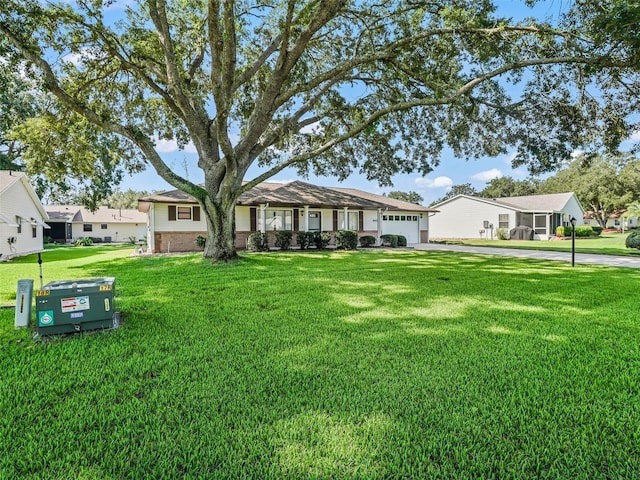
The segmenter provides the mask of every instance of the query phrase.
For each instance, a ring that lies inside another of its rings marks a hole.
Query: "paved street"
[[[558,252],[548,251],[526,250],[503,248],[483,247],[460,245],[451,245],[430,243],[428,244],[417,244],[413,245],[416,250],[446,251],[508,256],[526,258],[542,259],[559,261],[571,263],[571,252]],[[592,264],[632,268],[640,268],[640,257],[633,257],[609,255],[589,254],[576,253],[575,260],[576,264]]]

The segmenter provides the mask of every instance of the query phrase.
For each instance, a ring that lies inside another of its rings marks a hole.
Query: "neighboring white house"
[[[571,218],[576,218],[578,226],[583,224],[584,210],[573,192],[564,193],[501,198],[496,199],[459,195],[432,206],[438,213],[430,219],[430,238],[435,239],[462,239],[481,238],[486,239],[497,238],[497,229],[504,229],[508,232],[515,227],[524,226],[532,228],[534,232],[534,239],[545,240],[554,235],[557,226],[568,225]]]
[[[52,229],[48,233],[55,242],[73,242],[79,238],[88,237],[104,242],[125,242],[134,237],[136,241],[146,238],[147,230],[147,222],[146,215],[135,209],[113,209],[101,206],[94,212],[89,211],[86,207],[75,205],[50,205],[44,207],[49,215],[49,223]]]
[[[640,225],[640,219],[636,217],[624,217],[625,209],[614,211],[606,222],[606,228],[610,229],[625,230],[638,228]],[[599,226],[599,224],[595,218],[593,212],[587,211],[584,217],[584,225]]]
[[[0,260],[5,260],[14,257],[42,251],[43,247],[43,228],[49,228],[45,222],[47,214],[34,190],[30,184],[27,176],[21,172],[7,171],[1,170],[0,175]]]
[[[338,230],[348,229],[357,231],[359,236],[372,235],[378,240],[382,234],[404,235],[409,243],[428,242],[429,230],[429,215],[434,209],[353,189],[321,187],[298,181],[288,183],[263,182],[239,197],[236,206],[236,249],[245,248],[250,234],[256,232],[268,233],[270,245],[274,245],[276,230],[305,231],[325,231],[334,233]],[[206,222],[195,199],[182,191],[175,190],[148,196],[139,200],[139,210],[148,214],[148,249],[153,252],[195,251],[195,237],[206,234]],[[294,234],[293,246],[297,240]]]

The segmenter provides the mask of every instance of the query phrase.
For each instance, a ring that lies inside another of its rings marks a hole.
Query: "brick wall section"
[[[195,245],[195,240],[198,235],[207,237],[207,232],[201,232],[195,231],[193,232],[156,232],[154,237],[155,243],[155,248],[154,253],[183,252],[192,252],[201,250]],[[237,249],[242,250],[246,249],[248,237],[254,232],[244,231],[236,231],[235,244]],[[271,231],[267,233],[270,248],[275,246],[275,232]],[[358,237],[369,235],[377,237],[377,231],[372,230],[358,232]],[[291,245],[295,247],[298,246],[297,239],[297,232],[293,232]],[[335,245],[335,232],[330,232],[331,236],[330,245]],[[424,231],[420,234],[427,234]]]
[[[195,240],[198,235],[206,236],[207,232],[156,232],[154,236],[155,246],[154,253],[183,252],[191,252],[200,250],[195,243]]]

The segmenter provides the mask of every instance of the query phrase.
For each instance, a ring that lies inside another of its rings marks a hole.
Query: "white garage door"
[[[382,234],[389,234],[402,235],[406,237],[408,243],[419,243],[420,238],[419,229],[419,215],[397,214],[392,215],[388,214],[382,216]]]

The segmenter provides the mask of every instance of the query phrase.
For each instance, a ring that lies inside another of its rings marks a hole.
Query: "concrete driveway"
[[[458,245],[451,245],[431,243],[413,244],[414,250],[463,252],[490,255],[497,255],[558,261],[571,263],[571,252],[559,252],[515,249],[505,248],[485,247]],[[589,264],[633,268],[640,268],[640,257],[633,257],[609,255],[575,253],[575,264]]]

